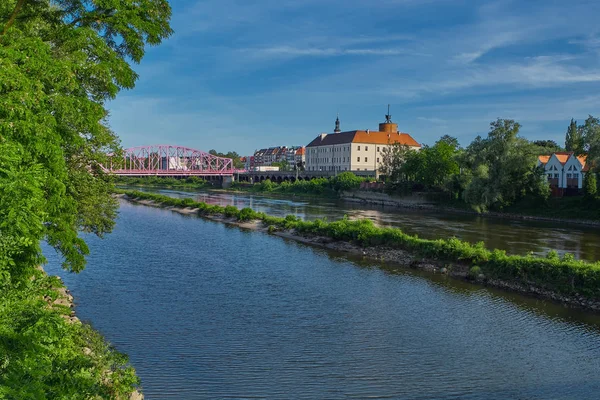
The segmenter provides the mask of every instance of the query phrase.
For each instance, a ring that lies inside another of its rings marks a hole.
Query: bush
[[[596,175],[594,172],[590,171],[585,174],[584,183],[584,192],[586,197],[591,198],[595,198],[597,195],[597,182]]]
[[[477,279],[482,272],[480,267],[478,266],[474,266],[470,268],[468,275],[469,278],[475,280],[473,279]]]
[[[354,190],[359,188],[361,183],[366,179],[358,177],[353,173],[348,171],[347,172],[343,172],[331,179],[331,184],[333,188],[337,191],[345,191]]]

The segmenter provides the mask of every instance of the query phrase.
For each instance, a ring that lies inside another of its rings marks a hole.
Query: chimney
[[[367,134],[370,134],[370,130],[368,128],[366,131]]]

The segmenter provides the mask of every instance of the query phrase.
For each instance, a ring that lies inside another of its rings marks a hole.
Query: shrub
[[[477,279],[478,277],[482,272],[480,267],[478,266],[474,266],[470,268],[468,275],[469,278],[473,279]]]

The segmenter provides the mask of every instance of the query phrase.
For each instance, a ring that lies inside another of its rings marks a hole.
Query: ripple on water
[[[105,334],[121,350],[128,353],[139,374],[148,399],[344,398],[477,399],[595,399],[600,388],[600,325],[553,316],[542,306],[469,285],[433,280],[405,272],[390,273],[378,268],[363,268],[343,258],[264,234],[243,231],[157,209],[123,204],[115,232],[102,241],[90,238],[92,253],[87,270],[78,276],[64,276],[76,298],[78,314]],[[49,272],[57,272],[58,261],[50,255]]]

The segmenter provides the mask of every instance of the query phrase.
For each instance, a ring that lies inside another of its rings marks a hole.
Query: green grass
[[[177,188],[196,189],[210,188],[214,186],[203,179],[196,177],[189,177],[184,179],[180,179],[169,177],[142,177],[138,178],[134,177],[116,177],[114,184],[119,185],[150,187]]]
[[[467,269],[477,266],[482,273],[489,277],[535,285],[558,293],[570,295],[581,294],[589,298],[600,299],[600,262],[590,263],[574,259],[572,255],[566,254],[561,258],[554,252],[550,252],[547,257],[507,255],[504,250],[488,250],[482,242],[472,244],[453,237],[430,240],[407,234],[396,228],[383,228],[375,226],[371,220],[350,220],[346,218],[333,222],[317,221],[303,221],[292,215],[282,218],[269,216],[246,208],[239,210],[232,206],[224,207],[197,202],[192,199],[178,199],[156,194],[126,191],[126,195],[132,198],[150,200],[166,206],[199,208],[199,215],[222,215],[242,221],[258,220],[269,227],[269,231],[280,229],[294,230],[304,234],[324,236],[337,240],[351,242],[364,247],[381,246],[402,249],[422,257],[442,263],[454,263]]]
[[[56,288],[63,286],[57,277],[49,277],[41,271],[36,271],[35,279],[24,282],[17,286],[0,286],[0,399],[84,399],[99,398],[126,399],[140,382],[134,370],[128,363],[127,357],[114,350],[101,336],[88,325],[79,323],[68,323],[66,318],[70,315],[70,308],[63,306],[49,306],[48,302],[56,299],[58,295]],[[84,348],[89,349],[88,354],[84,353]]]

